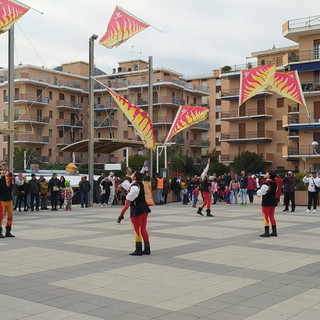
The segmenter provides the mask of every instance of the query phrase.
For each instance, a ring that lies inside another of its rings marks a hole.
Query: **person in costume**
[[[209,187],[211,183],[207,174],[209,169],[210,162],[210,158],[208,158],[208,161],[206,166],[203,170],[201,174],[200,189],[200,190],[202,194],[203,202],[199,207],[196,214],[203,215],[202,211],[205,206],[206,206],[207,210],[206,209],[207,216],[213,217],[214,215],[211,214],[211,199],[209,189]]]
[[[70,185],[70,181],[65,181],[64,198],[66,200],[65,211],[72,210],[72,206],[73,190],[71,186]]]
[[[130,203],[130,219],[133,227],[135,239],[135,251],[129,254],[135,256],[149,255],[151,254],[149,238],[149,235],[147,231],[147,221],[148,215],[151,211],[145,199],[144,187],[142,182],[143,176],[140,172],[134,172],[132,176],[132,182],[129,188],[129,191],[126,197],[126,203],[121,212],[123,215]],[[118,219],[118,223],[120,223],[124,216],[120,214]],[[142,244],[142,239],[144,242],[144,251]],[[129,181],[125,182],[128,183]]]
[[[13,220],[13,196],[12,194],[14,182],[14,177],[13,173],[7,171],[7,165],[5,162],[1,162],[0,165],[1,176],[0,179],[0,238],[11,237],[15,237],[11,232]],[[5,237],[2,233],[2,228],[3,220],[6,213],[7,217],[6,226],[6,230]]]
[[[277,174],[271,170],[270,174],[268,171],[265,175],[265,180],[260,188],[257,192],[257,196],[262,196],[262,212],[264,219],[264,226],[265,232],[259,236],[261,237],[271,237],[269,236],[277,237],[277,232],[276,221],[274,217],[276,207],[278,203],[277,196],[277,184],[275,180]],[[269,233],[269,227],[271,223],[272,229],[272,234]]]

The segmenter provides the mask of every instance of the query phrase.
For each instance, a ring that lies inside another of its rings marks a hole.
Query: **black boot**
[[[6,226],[6,232],[5,237],[15,237],[15,236],[11,234],[11,226]]]
[[[0,227],[0,238],[5,238],[5,237],[2,233],[2,227]]]
[[[213,217],[215,216],[211,214],[211,210],[209,209],[207,209],[206,212],[208,214],[205,214],[209,217]]]
[[[275,237],[277,237],[277,229],[276,225],[272,225],[272,234],[271,232],[270,236]]]
[[[150,245],[149,241],[145,241],[144,244],[144,250],[142,252],[143,255],[149,255],[151,254]]]
[[[129,254],[129,255],[136,256],[142,256],[142,242],[136,242],[136,250]]]
[[[199,207],[197,211],[197,215],[198,214],[203,216],[202,211],[203,208],[201,207]]]
[[[265,226],[264,229],[265,227],[265,233],[260,235],[260,237],[270,237],[269,230],[269,226]]]
[[[284,207],[286,208],[282,210],[284,212],[289,210],[288,207]]]

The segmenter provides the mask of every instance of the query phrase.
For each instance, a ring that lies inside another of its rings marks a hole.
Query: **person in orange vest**
[[[164,200],[163,197],[163,193],[164,179],[157,173],[156,175],[155,173],[156,183],[156,187],[157,203],[155,204],[159,205],[163,205]]]

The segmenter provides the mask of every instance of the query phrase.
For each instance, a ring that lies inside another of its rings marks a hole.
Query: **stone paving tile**
[[[130,221],[127,215],[120,225],[115,222],[121,207],[93,208],[82,210],[76,206],[72,212],[41,212],[24,214],[16,213],[13,228],[16,238],[0,240],[2,258],[0,262],[0,319],[49,320],[94,320],[101,319],[124,320],[146,319],[169,320],[236,320],[240,319],[257,320],[271,319],[310,320],[319,319],[320,305],[320,248],[318,244],[320,229],[320,216],[307,214],[304,207],[298,208],[294,214],[284,214],[277,210],[279,237],[264,239],[258,237],[263,228],[259,205],[246,206],[226,206],[221,203],[213,207],[215,218],[200,217],[190,206],[175,203],[164,206],[153,206],[149,219],[149,227],[152,256],[129,257],[134,245]]]

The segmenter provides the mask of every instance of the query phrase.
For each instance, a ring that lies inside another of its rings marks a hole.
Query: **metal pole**
[[[151,56],[149,56],[148,63],[148,103],[149,101],[148,108],[148,113],[152,123],[153,123],[153,57]],[[149,157],[149,174],[151,178],[153,175],[153,152],[150,148]]]
[[[93,200],[94,178],[94,78],[93,80],[94,74],[94,41],[99,37],[93,34],[89,39],[89,103],[88,108],[89,108],[88,112],[89,118],[89,125],[88,148],[88,173],[90,185],[91,187],[90,189],[89,204],[91,208],[93,205]]]
[[[8,130],[9,128],[8,137],[8,170],[13,173],[14,167],[13,169],[14,160],[14,128],[14,91],[15,93],[14,86],[14,25],[9,29],[8,42],[9,53],[8,55],[9,59],[8,60]]]
[[[129,148],[124,149],[126,150],[126,166],[128,169],[129,165]]]
[[[156,171],[158,174],[159,170],[159,148],[162,146],[157,146],[156,151]]]
[[[164,152],[165,160],[165,168],[168,168],[167,159],[167,146],[164,146],[165,154]]]

